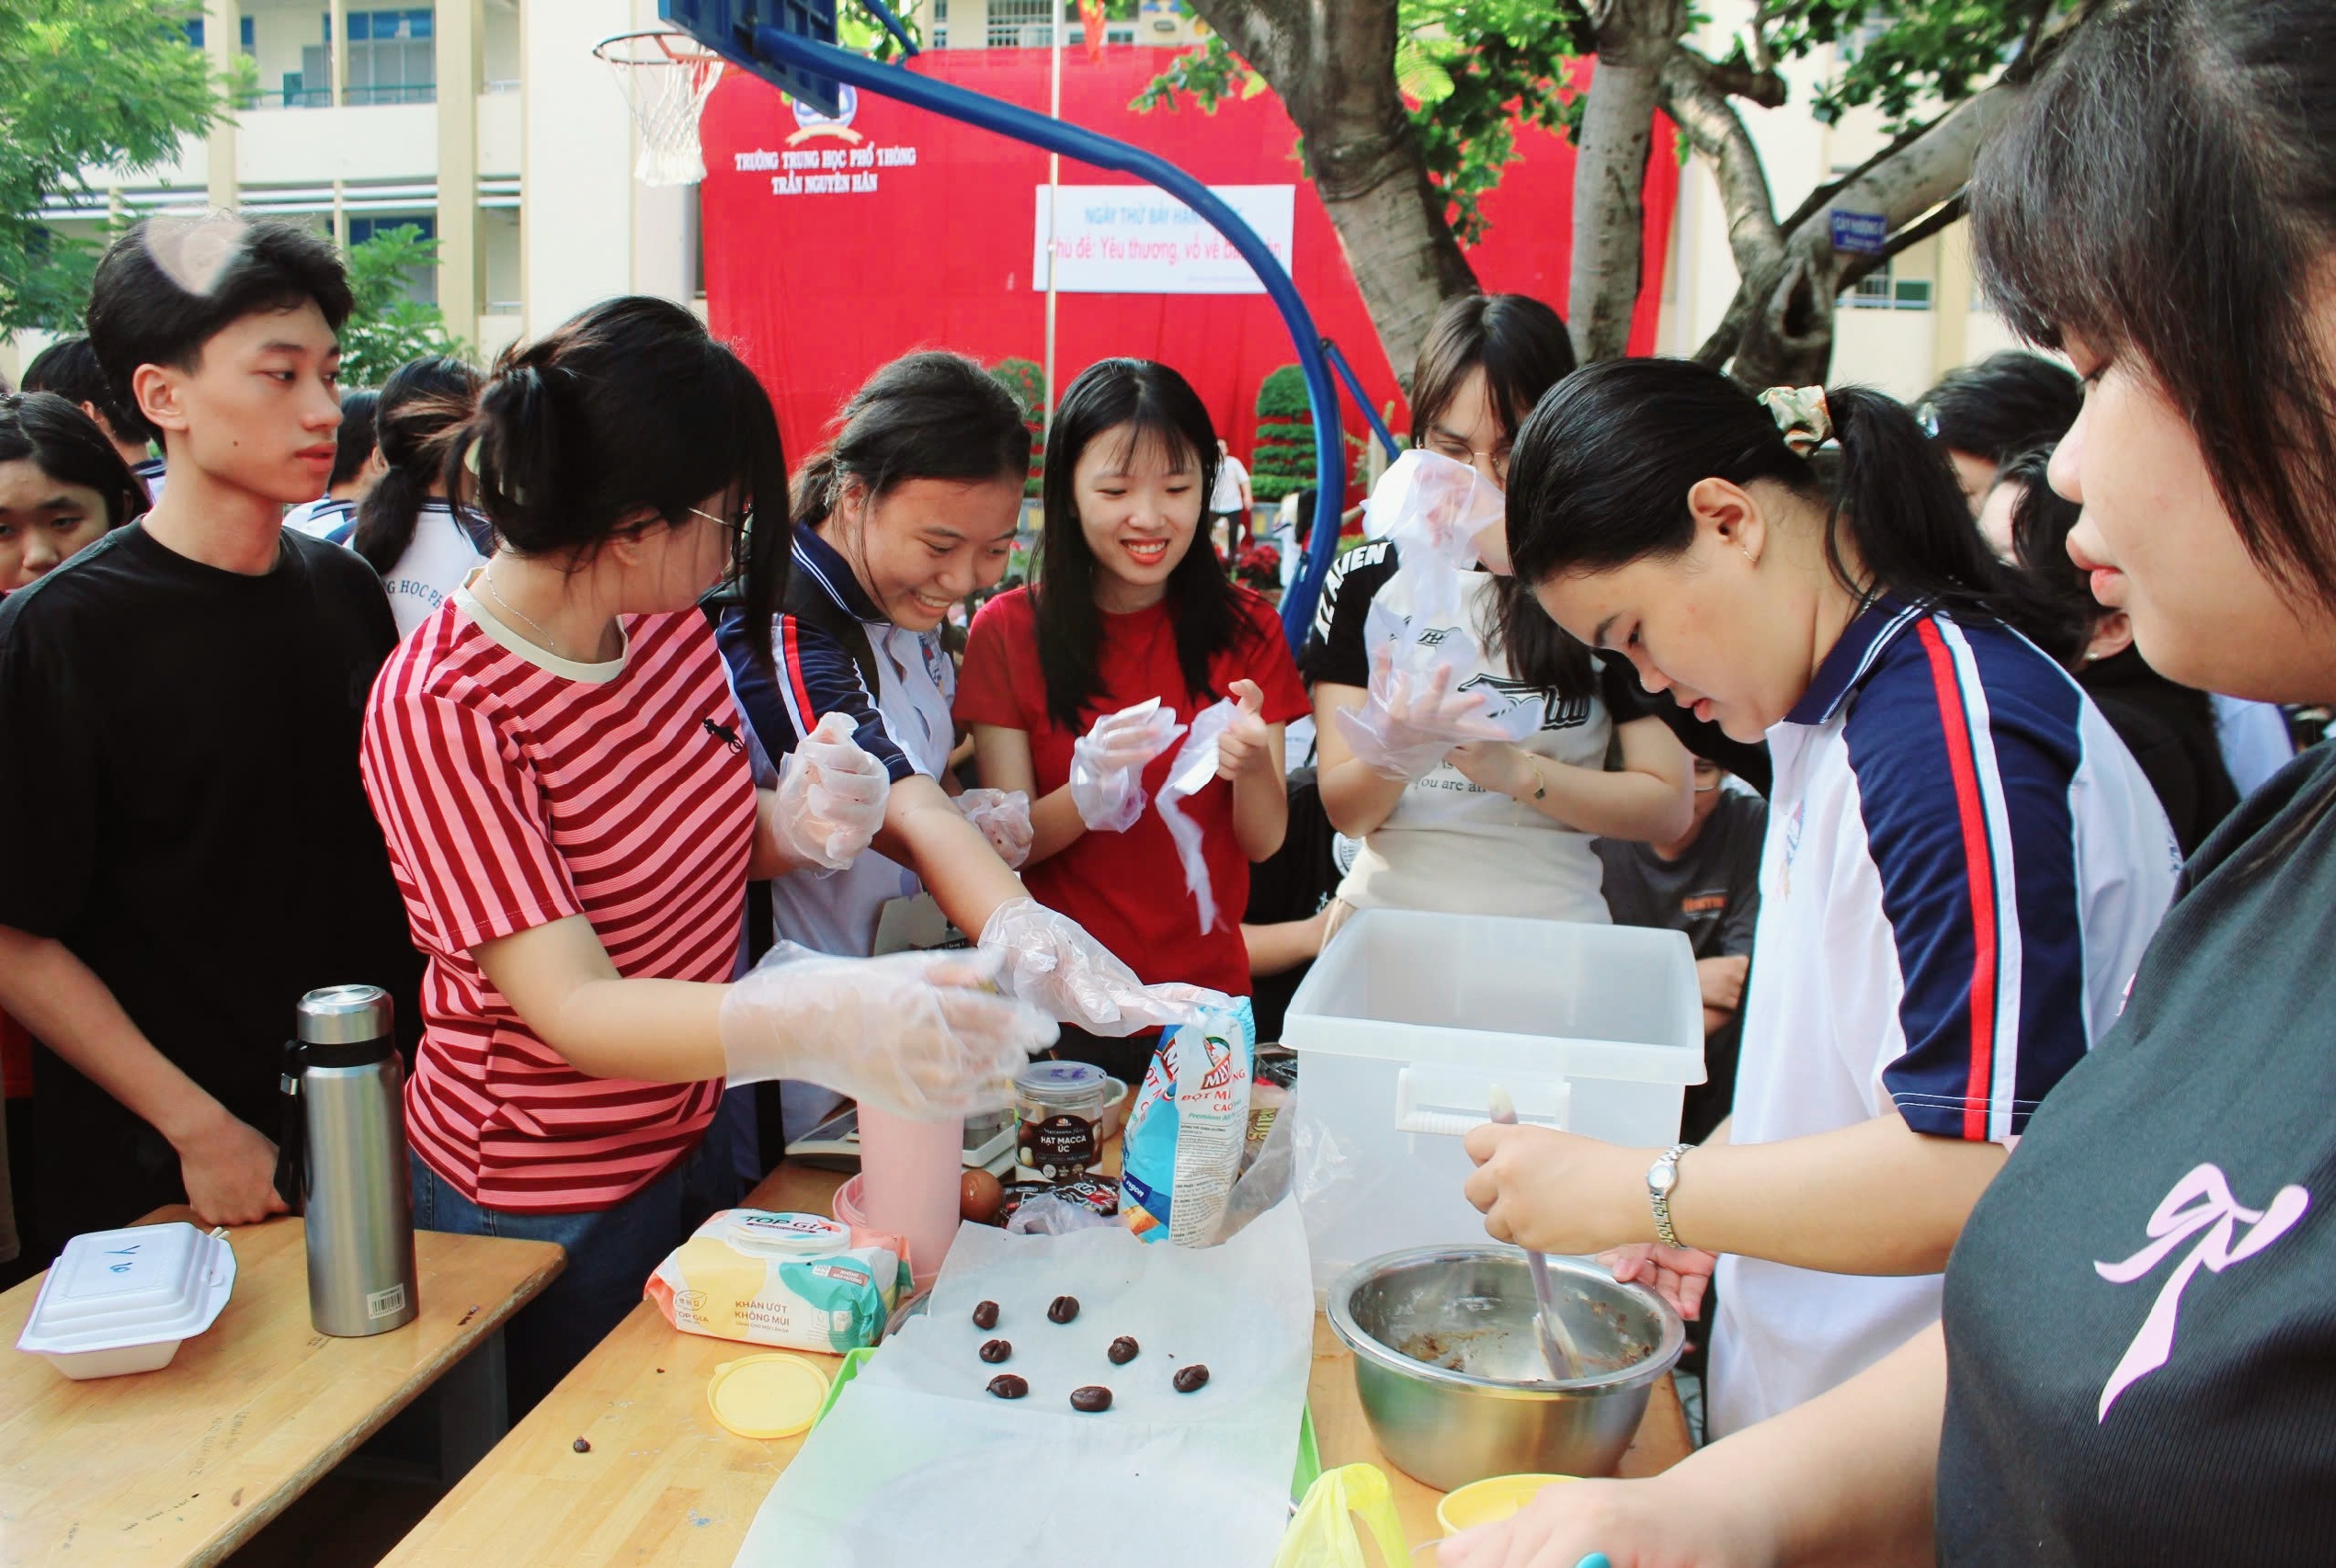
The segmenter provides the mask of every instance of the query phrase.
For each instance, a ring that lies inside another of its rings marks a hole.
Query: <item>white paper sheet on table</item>
[[[883,1344],[766,1497],[736,1560],[737,1568],[895,1568],[931,1561],[961,1568],[1022,1568],[1070,1548],[1125,1568],[1266,1568],[1282,1533],[1311,1359],[1312,1297],[1303,1225],[1286,1200],[1218,1248],[1147,1247],[1116,1225],[1057,1236],[1010,1236],[989,1227],[963,1226],[935,1288],[931,1309]],[[1115,1404],[1101,1415],[1071,1411],[1069,1391],[1089,1383],[1111,1388]],[[1210,1385],[1191,1396],[1172,1392],[1172,1370],[1197,1360],[1212,1369]],[[1001,1402],[985,1392],[990,1378],[1007,1370],[1030,1381],[1028,1399]],[[1127,1366],[1111,1366],[1104,1349],[1122,1334],[1138,1339],[1142,1354]],[[1047,1304],[1064,1293],[1080,1300],[1081,1315],[1066,1326],[1047,1320]],[[1014,1356],[1002,1367],[981,1362],[976,1348],[992,1336],[1010,1340]],[[982,1299],[1000,1303],[996,1330],[974,1328],[970,1309]]]

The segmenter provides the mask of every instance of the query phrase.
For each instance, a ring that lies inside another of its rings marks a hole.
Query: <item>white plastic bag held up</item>
[[[1453,746],[1471,742],[1524,739],[1538,713],[1531,705],[1509,704],[1505,721],[1490,717],[1491,693],[1462,687],[1482,653],[1479,633],[1469,614],[1469,577],[1480,563],[1505,570],[1505,498],[1469,465],[1414,449],[1391,464],[1373,492],[1372,517],[1388,520],[1385,536],[1398,547],[1402,575],[1411,589],[1408,615],[1375,601],[1366,618],[1365,642],[1373,651],[1373,669],[1364,706],[1335,715],[1342,735],[1357,756],[1386,778],[1417,778],[1434,767]]]
[[[1188,889],[1197,903],[1201,931],[1204,935],[1215,927],[1219,913],[1202,848],[1202,828],[1183,812],[1182,802],[1216,778],[1219,770],[1218,741],[1241,714],[1241,704],[1229,697],[1197,714],[1157,798],[1157,810],[1176,847]]]

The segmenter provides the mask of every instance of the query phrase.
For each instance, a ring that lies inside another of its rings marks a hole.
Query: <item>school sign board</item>
[[[1031,289],[1043,292],[1047,285],[1048,235],[1054,233],[1054,285],[1058,292],[1208,295],[1263,293],[1263,285],[1229,243],[1191,207],[1151,186],[1125,185],[1036,186]],[[1293,185],[1212,186],[1212,192],[1248,223],[1285,270],[1292,267],[1296,190]]]

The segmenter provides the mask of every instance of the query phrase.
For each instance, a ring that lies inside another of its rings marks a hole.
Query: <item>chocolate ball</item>
[[[987,1391],[998,1399],[1016,1400],[1025,1397],[1029,1392],[1029,1385],[1022,1377],[1013,1374],[1000,1374],[990,1381],[986,1386]]]
[[[1008,1341],[1002,1338],[997,1338],[986,1341],[980,1346],[978,1354],[983,1362],[993,1364],[1003,1363],[1010,1358],[1012,1347]]]
[[[1134,1337],[1122,1335],[1114,1339],[1107,1349],[1107,1358],[1113,1365],[1124,1365],[1135,1358],[1141,1350],[1138,1343]]]
[[[1098,1385],[1089,1385],[1074,1390],[1069,1397],[1069,1403],[1075,1410],[1083,1413],[1100,1413],[1110,1410],[1113,1397],[1111,1389]]]
[[[1176,1392],[1182,1393],[1192,1393],[1205,1386],[1210,1380],[1210,1371],[1205,1364],[1194,1363],[1178,1369],[1172,1379],[1172,1385]]]
[[[985,1330],[993,1329],[999,1320],[999,1307],[995,1301],[986,1300],[977,1303],[972,1311],[972,1321],[976,1327]]]
[[[1068,1324],[1079,1315],[1080,1304],[1075,1297],[1065,1295],[1054,1299],[1046,1311],[1049,1320],[1058,1324]]]

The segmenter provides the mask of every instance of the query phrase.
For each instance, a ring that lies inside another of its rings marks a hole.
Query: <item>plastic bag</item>
[[[1372,1464],[1357,1463],[1325,1471],[1314,1483],[1300,1504],[1274,1559],[1272,1568],[1368,1568],[1368,1562],[1352,1520],[1359,1516],[1377,1544],[1386,1568],[1407,1568],[1412,1559],[1385,1475]]]
[[[1365,645],[1373,654],[1369,697],[1362,710],[1340,710],[1336,721],[1355,755],[1388,778],[1422,777],[1455,744],[1494,739],[1522,741],[1538,729],[1540,705],[1473,682],[1483,653],[1481,634],[1470,613],[1473,579],[1480,563],[1506,569],[1505,498],[1469,466],[1425,450],[1405,452],[1383,475],[1372,496],[1372,515],[1399,551],[1401,576],[1408,590],[1408,608],[1398,609],[1385,595],[1373,602],[1365,618]]]
[[[1157,810],[1175,846],[1187,887],[1198,907],[1201,932],[1205,935],[1217,926],[1219,913],[1202,848],[1202,829],[1181,810],[1182,802],[1215,778],[1219,764],[1218,741],[1240,714],[1240,704],[1228,697],[1196,715],[1157,799]]]
[[[1183,732],[1174,710],[1153,698],[1101,718],[1074,744],[1068,783],[1075,807],[1090,832],[1123,832],[1134,824],[1147,801],[1141,776],[1151,761],[1168,749]]]
[[[1282,1201],[1293,1191],[1295,1165],[1293,1119],[1285,1105],[1275,1118],[1256,1156],[1237,1178],[1210,1244],[1219,1244],[1239,1233],[1248,1224]],[[1258,1115],[1253,1097],[1251,1119]],[[1253,1096],[1259,1085],[1252,1084]]]
[[[1246,1137],[1255,1028],[1248,998],[1234,998],[1232,1006],[1176,1028],[1153,1058],[1131,1110],[1123,1142],[1121,1216],[1132,1233],[1149,1243],[1166,1239],[1191,1248],[1213,1244],[1236,1178]]]

